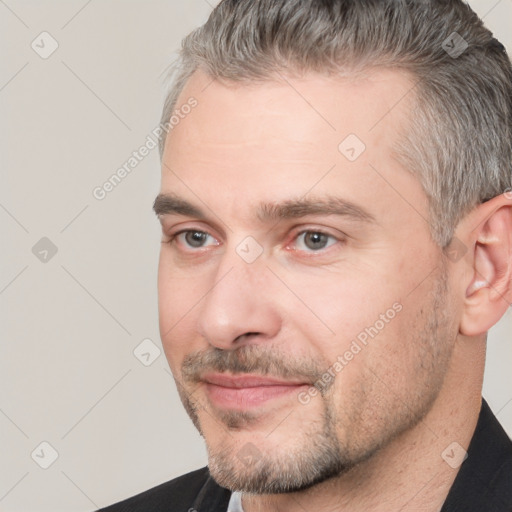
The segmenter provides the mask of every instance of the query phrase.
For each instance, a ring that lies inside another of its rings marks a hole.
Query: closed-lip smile
[[[304,381],[288,380],[262,375],[249,374],[237,375],[221,373],[210,373],[202,376],[201,380],[205,385],[207,394],[212,404],[223,409],[244,410],[264,405],[266,402],[280,398],[293,392],[304,386],[310,386],[311,384]]]

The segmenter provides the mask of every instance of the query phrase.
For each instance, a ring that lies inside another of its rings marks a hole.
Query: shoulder
[[[223,508],[224,501],[226,511],[230,492],[217,485],[210,476],[208,468],[205,467],[159,485],[132,497],[102,509],[97,512],[144,512],[148,511],[155,512],[186,512],[196,507],[197,502],[207,498],[209,502],[217,501]]]

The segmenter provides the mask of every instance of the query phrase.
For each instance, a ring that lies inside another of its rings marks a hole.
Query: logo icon
[[[251,236],[247,236],[236,248],[236,252],[246,263],[250,264],[254,262],[263,252],[263,247]]]
[[[445,461],[451,468],[456,469],[461,466],[461,465],[468,456],[466,451],[458,442],[453,442],[442,452],[441,456]]]
[[[458,238],[454,237],[451,242],[447,250],[446,255],[448,259],[454,263],[458,262],[467,252],[468,250],[467,248]]]
[[[32,248],[32,252],[42,263],[46,263],[52,259],[58,251],[57,247],[48,237],[42,237]]]
[[[253,465],[261,459],[262,455],[260,451],[254,444],[249,442],[244,445],[237,454],[237,457],[244,465],[249,466]]]
[[[133,351],[134,356],[145,366],[149,366],[160,356],[161,352],[159,348],[151,339],[147,338],[142,341]]]
[[[31,46],[34,51],[43,59],[47,59],[56,51],[59,46],[57,41],[52,35],[45,31],[43,31],[32,41]]]
[[[466,40],[462,37],[456,32],[452,32],[443,42],[442,47],[451,57],[455,59],[459,57],[469,46]]]
[[[43,441],[35,448],[31,454],[32,459],[43,469],[48,469],[57,459],[59,455],[58,453],[52,445],[46,441]]]
[[[339,144],[338,149],[341,154],[351,162],[354,162],[365,151],[366,147],[362,140],[358,138],[355,134],[350,134]]]

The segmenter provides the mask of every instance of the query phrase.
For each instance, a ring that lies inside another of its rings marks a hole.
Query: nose
[[[276,295],[272,293],[271,274],[263,261],[259,260],[250,264],[243,262],[235,253],[235,258],[231,258],[218,267],[215,281],[202,302],[198,317],[198,331],[212,346],[225,350],[233,350],[245,344],[264,343],[274,338],[281,329],[282,321],[280,313],[275,300]]]

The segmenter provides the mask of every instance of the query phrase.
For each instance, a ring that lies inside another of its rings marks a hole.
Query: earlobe
[[[472,244],[470,248],[473,252],[472,265],[472,279],[467,285],[464,303],[464,308],[459,329],[462,334],[468,336],[476,336],[486,332],[495,325],[506,311],[512,299],[512,200],[504,194],[493,199],[479,206],[474,215],[476,227],[468,234],[466,239],[472,239]]]

